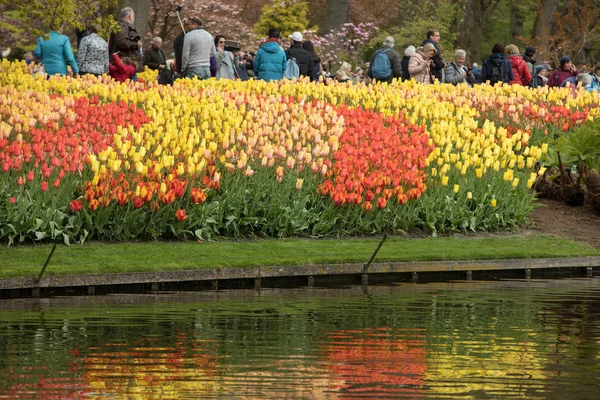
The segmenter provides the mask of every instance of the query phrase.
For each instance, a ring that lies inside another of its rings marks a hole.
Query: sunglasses
[[[220,43],[225,43],[225,41],[223,40],[221,40],[217,43],[222,44]]]

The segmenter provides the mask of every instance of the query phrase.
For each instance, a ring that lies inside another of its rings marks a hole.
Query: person
[[[180,75],[182,74],[181,67],[182,63],[182,59],[183,45],[185,37],[185,31],[182,31],[175,39],[173,43],[174,53],[175,57],[174,68],[175,72]],[[183,23],[185,30],[189,31],[191,23],[189,18],[186,18]]]
[[[503,43],[496,43],[492,49],[492,54],[483,62],[481,78],[482,83],[489,82],[492,86],[499,82],[507,84],[514,79],[511,63],[506,59],[504,54],[505,50]]]
[[[384,39],[382,47],[379,50],[385,53],[388,58],[391,69],[391,74],[386,78],[375,78],[373,75],[373,70],[372,70],[375,59],[377,55],[377,51],[373,53],[370,60],[370,64],[367,70],[367,76],[375,80],[385,82],[391,83],[394,78],[402,79],[402,59],[397,52],[393,50],[394,44],[395,42],[393,36],[388,36]]]
[[[226,38],[222,35],[217,35],[214,40],[214,42],[216,49],[216,79],[223,79],[234,80],[236,75],[234,70],[235,62],[234,55],[230,52],[225,50],[225,46]]]
[[[583,87],[586,91],[591,92],[593,91],[591,86],[593,81],[591,74],[587,73],[580,73],[574,77],[573,76],[566,79],[561,85],[561,87],[566,87],[572,90],[573,95],[576,95],[580,87]]]
[[[417,49],[414,55],[410,59],[408,69],[412,79],[420,83],[427,84],[432,83],[432,74],[431,70],[433,63],[432,57],[434,57],[437,53],[435,46],[431,43],[427,43],[421,48]]]
[[[464,65],[466,58],[466,51],[461,49],[456,49],[454,56],[455,60],[453,62],[449,63],[445,70],[444,77],[445,83],[449,83],[455,86],[460,83],[466,83],[473,87],[474,81],[472,70],[470,70]]]
[[[143,65],[147,67],[152,70],[157,70],[159,71],[166,67],[166,58],[164,53],[162,50],[163,40],[159,37],[154,37],[151,42],[151,47],[144,53],[143,60]]]
[[[285,51],[287,60],[294,58],[298,64],[300,72],[300,76],[303,76],[312,78],[313,73],[314,69],[314,65],[311,54],[302,47],[303,35],[299,32],[295,32],[288,37],[292,40],[290,47]]]
[[[250,51],[246,56],[245,63],[245,67],[248,74],[249,78],[255,78],[254,65],[254,59],[256,55],[256,53],[252,51]]]
[[[527,65],[523,59],[519,54],[519,50],[517,46],[513,44],[509,44],[506,48],[506,52],[511,65],[513,75],[513,79],[508,83],[513,84],[517,84],[523,86],[529,86],[532,80],[532,76],[529,71]]]
[[[335,80],[336,80],[340,82],[345,82],[352,81],[351,65],[347,62],[343,62],[339,69],[336,71],[335,76]]]
[[[596,92],[600,91],[600,64],[596,64],[592,69],[591,74],[590,72],[591,77],[591,81],[590,88],[591,91]]]
[[[560,87],[564,81],[568,78],[577,76],[577,71],[574,66],[570,57],[566,56],[561,56],[559,63],[559,68],[553,71],[548,80],[548,86],[553,87]]]
[[[321,64],[320,66],[321,61],[314,48],[314,44],[308,40],[304,40],[302,43],[302,48],[308,52],[311,56],[313,64],[313,72],[311,76],[311,81],[315,82],[318,81],[321,74]]]
[[[119,82],[124,82],[129,79],[133,79],[136,74],[137,69],[134,61],[127,57],[123,57],[123,60],[119,56],[119,52],[117,52],[112,55],[113,63],[109,65],[109,73],[113,79]]]
[[[548,78],[552,70],[552,69],[548,64],[544,63],[535,67],[534,71],[534,75],[532,83],[532,87],[534,88],[547,86]]]
[[[265,43],[260,46],[256,54],[254,61],[253,68],[256,75],[257,79],[268,81],[283,79],[283,75],[287,65],[286,55],[280,45],[280,34],[279,30],[275,28],[271,28],[268,32],[268,38]]]
[[[536,52],[536,48],[532,46],[527,46],[523,58],[527,66],[531,76],[535,75],[534,74],[534,69],[536,62],[536,61],[533,57],[535,56]]]
[[[44,71],[48,76],[57,75],[68,75],[67,64],[71,66],[72,72],[77,75],[80,72],[72,50],[69,38],[59,32],[53,27],[47,40],[42,37],[38,39],[36,47],[33,53],[35,57],[41,61],[44,67]]]
[[[92,22],[87,24],[87,30],[88,34],[82,38],[80,42],[77,60],[81,75],[82,74],[91,74],[97,76],[109,72],[109,55],[107,42],[97,34],[100,28],[99,24]]]
[[[416,50],[415,46],[411,45],[405,49],[404,54],[404,55],[401,61],[402,75],[402,80],[410,80],[411,78],[410,74],[408,70],[408,66],[410,58],[415,54]]]
[[[35,63],[35,58],[33,54],[33,52],[29,51],[23,54],[23,59],[26,63],[28,65]]]
[[[141,38],[133,24],[135,20],[135,13],[131,7],[126,7],[120,10],[118,25],[120,29],[119,31],[110,35],[108,44],[109,48],[109,54],[112,58],[112,54],[119,52],[120,57],[127,57],[133,62],[136,67],[136,70],[141,71],[142,69],[140,49],[142,45]]]
[[[478,64],[479,63],[474,62],[472,65],[472,72],[475,84],[481,84],[481,69]]]
[[[211,71],[211,58],[216,59],[216,48],[212,35],[202,28],[202,23],[197,17],[193,17],[187,22],[191,29],[185,36],[183,45],[182,56],[182,63],[181,70],[185,77],[191,78],[196,77],[201,80],[210,78],[212,76]]]
[[[424,47],[428,43],[433,45],[436,51],[436,53],[432,59],[431,71],[434,78],[441,82],[443,81],[443,71],[445,67],[445,63],[443,61],[440,50],[439,45],[441,38],[439,31],[431,29],[427,31],[427,39],[420,45]]]

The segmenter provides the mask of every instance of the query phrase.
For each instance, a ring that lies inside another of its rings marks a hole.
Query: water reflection
[[[595,398],[600,385],[600,279],[581,280],[472,282],[370,287],[367,294],[360,288],[181,293],[158,295],[123,295],[4,301],[0,303],[0,398],[75,398],[104,396],[112,398],[363,398],[558,398]]]

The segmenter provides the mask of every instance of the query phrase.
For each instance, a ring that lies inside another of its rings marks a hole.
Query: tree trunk
[[[538,39],[546,37],[551,34],[553,29],[552,24],[553,16],[557,9],[560,0],[537,0],[537,16],[534,25],[534,39]]]
[[[484,49],[483,55],[481,50],[482,38],[485,33],[483,28],[488,25],[496,6],[500,0],[467,0],[462,4],[463,12],[462,11],[463,18],[459,22],[457,46],[467,51],[467,59],[471,62],[481,63],[485,57],[489,54],[490,49]]]
[[[350,9],[350,0],[326,0],[326,12],[327,12],[325,21],[324,32],[328,32],[333,29],[337,28],[348,21],[348,17]]]
[[[522,6],[519,1],[512,0],[510,6],[510,34],[511,42],[520,46],[523,44],[521,38],[523,37],[524,29],[524,20],[525,20],[523,11]]]

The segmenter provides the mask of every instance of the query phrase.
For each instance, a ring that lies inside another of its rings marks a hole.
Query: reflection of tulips
[[[385,330],[339,331],[330,333],[322,350],[329,370],[334,374],[336,378],[345,382],[337,390],[347,394],[349,398],[357,396],[377,397],[383,395],[391,396],[395,393],[405,395],[411,394],[416,397],[421,397],[424,393],[425,374],[427,369],[425,342],[418,340],[404,341],[401,337],[395,336],[394,332]]]

